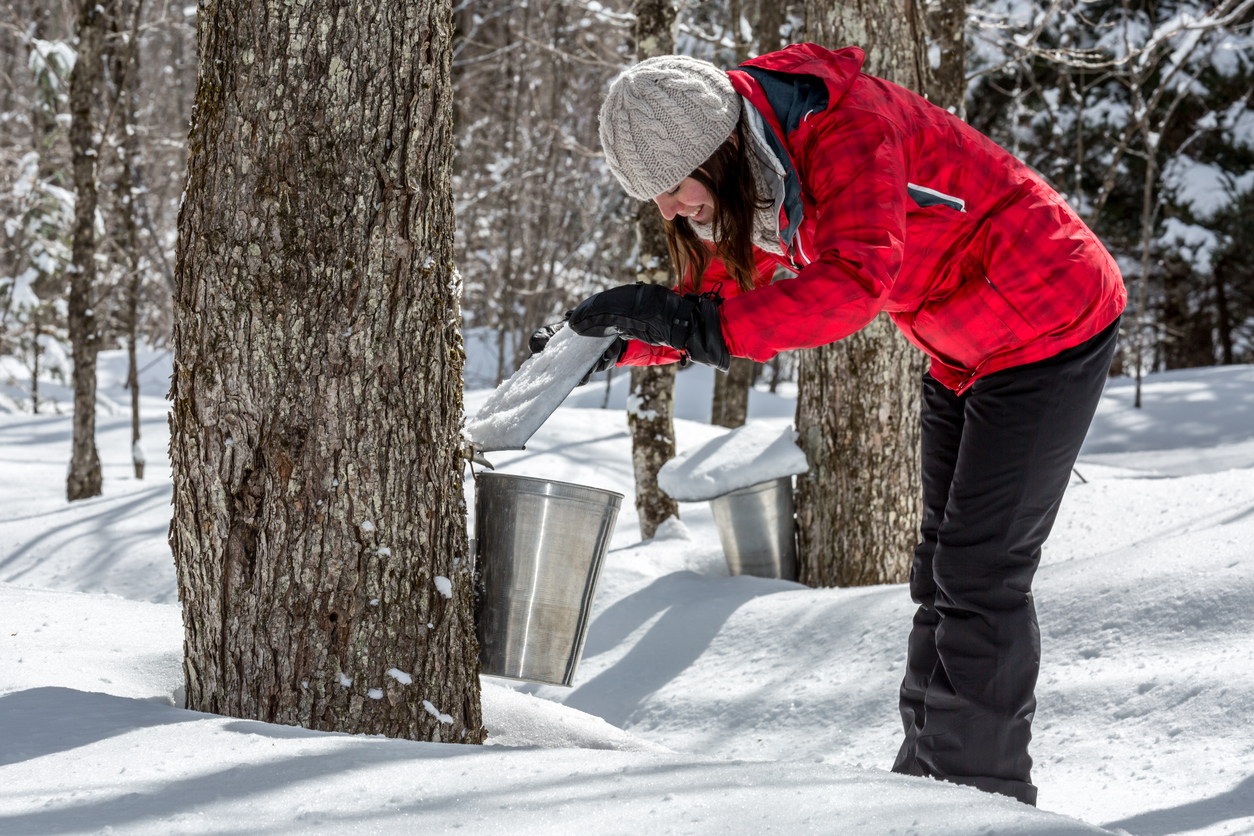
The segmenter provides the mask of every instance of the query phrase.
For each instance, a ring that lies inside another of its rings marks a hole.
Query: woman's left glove
[[[617,335],[655,345],[664,345],[685,353],[693,361],[712,366],[726,372],[730,366],[730,355],[722,334],[718,310],[722,300],[714,293],[680,295],[661,285],[639,283],[606,290],[587,299],[566,315],[571,329],[584,336],[604,336]]]

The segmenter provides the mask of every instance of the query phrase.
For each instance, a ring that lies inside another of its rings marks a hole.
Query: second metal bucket
[[[731,492],[709,501],[727,562],[731,574],[795,580],[797,576],[794,507],[791,477],[784,477]]]
[[[513,475],[486,473],[478,475],[476,486],[476,623],[483,674],[565,686],[572,684],[584,642],[600,572],[622,500],[622,494],[578,485]]]

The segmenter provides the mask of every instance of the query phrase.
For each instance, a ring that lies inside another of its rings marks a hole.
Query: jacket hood
[[[815,76],[823,81],[828,90],[829,106],[835,105],[848,90],[861,71],[865,61],[865,52],[857,47],[849,47],[834,51],[809,43],[791,45],[777,52],[769,53],[746,62],[740,67],[754,67],[770,71]]]

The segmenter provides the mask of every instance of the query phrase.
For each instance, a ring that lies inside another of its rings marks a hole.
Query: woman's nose
[[[678,213],[678,201],[672,196],[664,194],[654,198],[655,202],[658,206],[661,214],[668,221],[672,220]]]

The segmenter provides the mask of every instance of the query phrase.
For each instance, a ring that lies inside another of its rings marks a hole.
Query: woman
[[[945,779],[1036,803],[1027,750],[1041,650],[1030,584],[1110,366],[1126,294],[1115,262],[1065,202],[1034,173],[968,125],[910,92],[860,72],[864,53],[802,44],[748,62],[729,74],[699,60],[673,55],[644,61],[614,81],[601,112],[601,137],[609,167],[632,196],[655,200],[666,222],[671,253],[684,283],[679,292],[643,284],[612,289],[582,302],[567,318],[576,332],[625,338],[607,359],[635,365],[693,360],[726,369],[732,355],[764,362],[780,351],[827,344],[857,331],[885,310],[910,341],[932,358],[923,382],[922,433],[924,512],[909,585],[917,605],[899,701],[906,734],[893,771]],[[796,277],[771,283],[777,265],[796,273]]]

